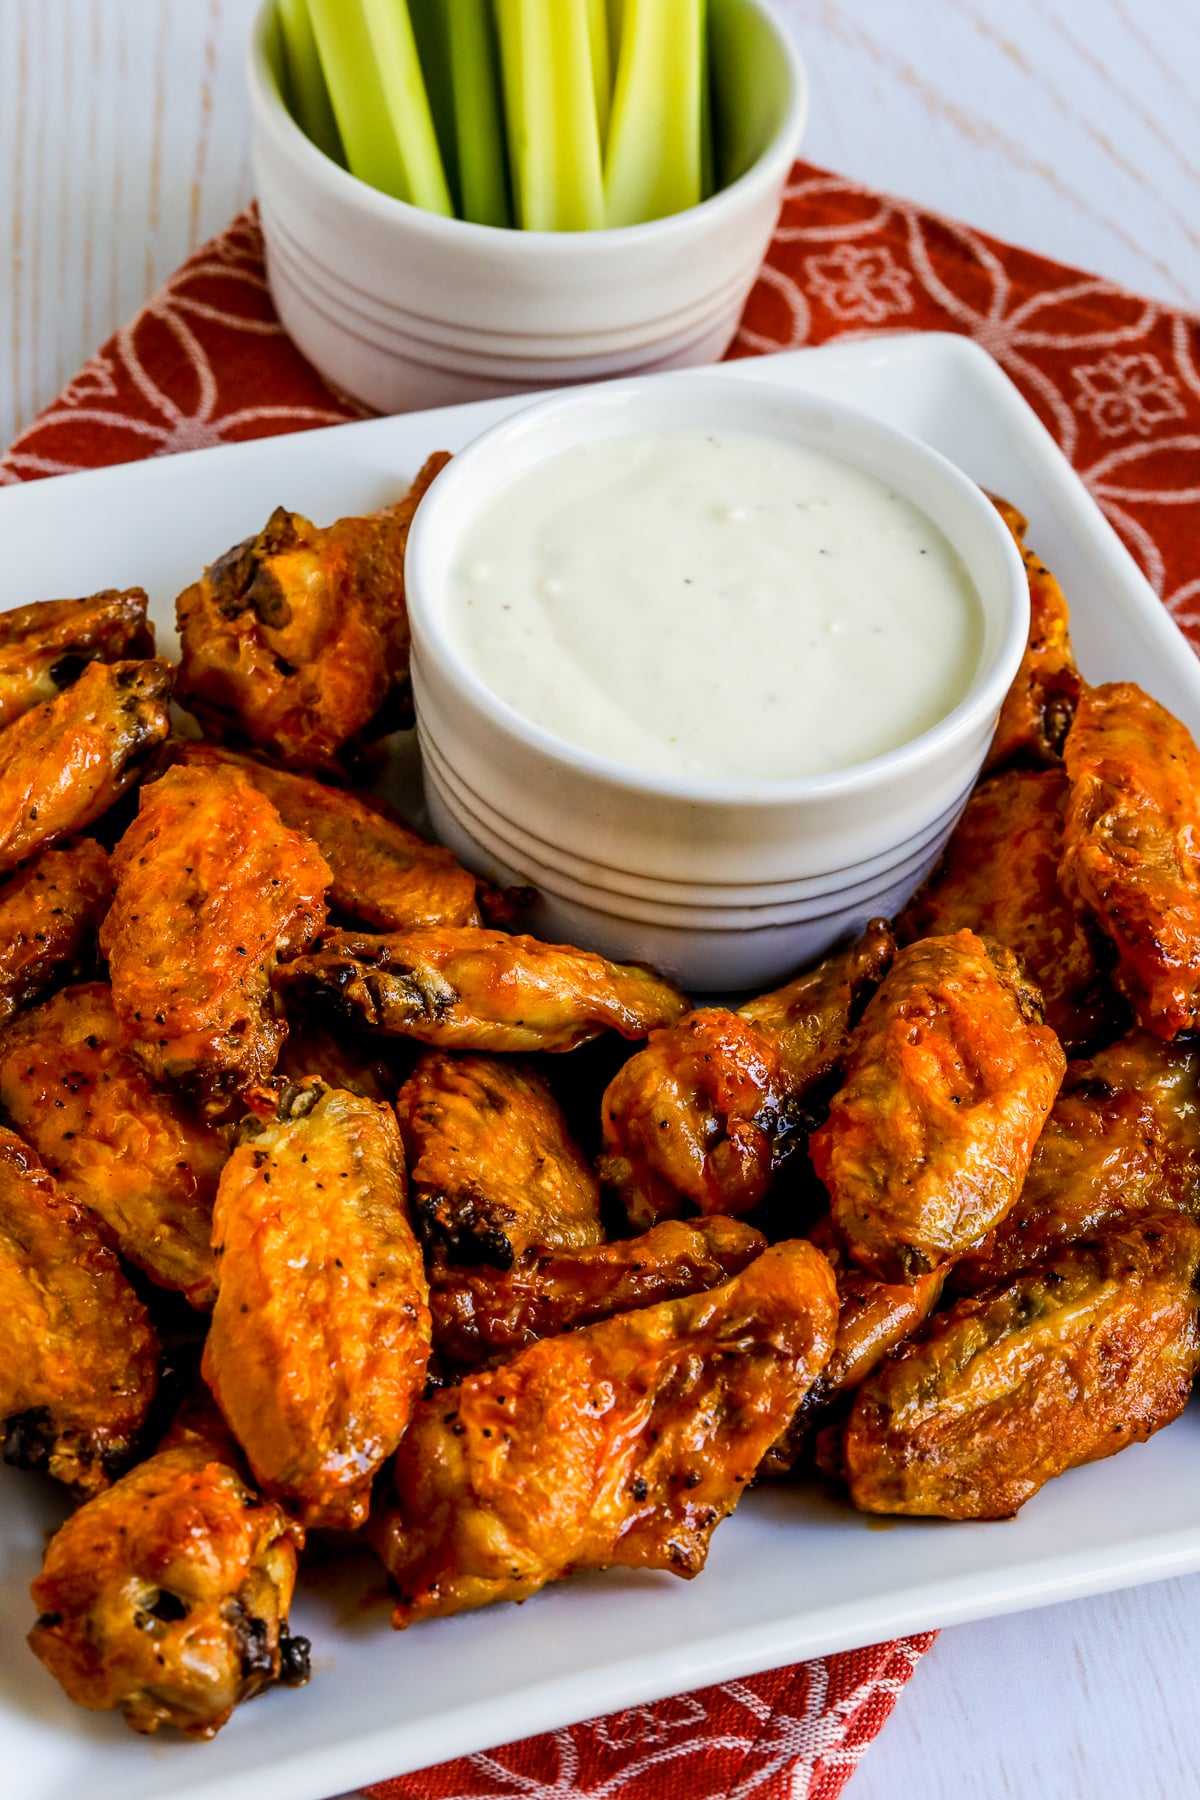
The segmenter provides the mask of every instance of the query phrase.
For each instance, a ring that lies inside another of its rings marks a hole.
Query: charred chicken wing
[[[1068,607],[1058,581],[1023,541],[1025,520],[1004,502],[997,504],[1016,540],[1025,565],[1031,609],[1030,630],[1025,654],[1002,708],[985,766],[986,775],[1010,763],[1048,767],[1057,762],[1084,685],[1076,667],[1070,639]]]
[[[53,984],[93,973],[98,928],[111,900],[112,887],[109,857],[100,845],[84,838],[40,853],[0,885],[0,1025],[45,993]]]
[[[309,1642],[289,1636],[288,1619],[303,1531],[276,1505],[248,1486],[236,1447],[223,1431],[175,1431],[161,1450],[73,1515],[52,1539],[31,1593],[40,1615],[29,1637],[30,1646],[74,1701],[91,1710],[120,1709],[131,1729],[148,1734],[167,1724],[194,1738],[211,1739],[238,1705],[276,1682],[297,1686],[309,1678]]]
[[[130,1456],[157,1386],[157,1345],[148,1316],[90,1215],[56,1184],[33,1152],[11,1132],[0,1128],[0,1422],[4,1461],[48,1472],[83,1495],[98,1491]]]
[[[643,1229],[660,1218],[678,1216],[690,1204],[704,1212],[745,1213],[761,1202],[777,1169],[813,1126],[813,1105],[822,1102],[845,1053],[851,1028],[888,966],[894,947],[887,925],[876,920],[857,943],[781,989],[748,1003],[736,1013],[713,1007],[692,1013],[668,1030],[657,1031],[643,1050],[626,1062],[608,1088],[603,1101],[604,1153],[600,1166],[603,1181],[617,1189],[632,1224]]]
[[[486,1262],[504,1270],[529,1246],[577,1249],[602,1243],[598,1185],[589,1165],[570,1138],[564,1117],[543,1078],[524,1066],[497,1058],[431,1052],[423,1056],[399,1096],[396,1109],[408,1156],[415,1214],[427,1242],[452,1261]]]
[[[980,1519],[1008,1518],[1049,1479],[1079,1464],[1105,1457],[1169,1424],[1183,1410],[1200,1357],[1196,1278],[1200,1257],[1200,1228],[1177,1214],[1150,1215],[1083,1242],[1035,1269],[959,1303],[933,1320],[926,1334],[906,1344],[859,1389],[842,1435],[824,1447],[827,1465],[841,1465],[855,1504],[865,1511]]]
[[[967,929],[998,940],[1016,953],[1025,971],[1042,992],[1047,1023],[1070,1052],[1102,1036],[1121,1006],[1098,966],[1092,929],[1064,894],[1058,877],[1063,845],[1063,810],[1069,785],[1062,770],[1009,770],[976,788],[935,872],[897,921],[897,935],[902,943]]]
[[[765,1453],[828,1358],[837,1319],[833,1270],[814,1246],[795,1239],[765,1251],[740,1274],[706,1293],[650,1306],[535,1344],[495,1371],[478,1373],[420,1403],[394,1463],[395,1500],[372,1520],[372,1536],[398,1591],[395,1626],[507,1599],[520,1600],[573,1571],[616,1565],[664,1569],[689,1578],[702,1568],[713,1528],[732,1510]]]
[[[417,930],[384,935],[331,931],[314,954],[300,956],[277,972],[276,984],[287,1000],[320,1007],[342,1023],[415,1038],[436,1048],[527,1053],[570,1051],[609,1028],[633,1039],[678,1019],[687,1009],[687,999],[663,979],[640,967],[615,964],[587,951],[496,931],[466,928]]]
[[[228,1153],[223,1138],[175,1095],[154,1086],[136,1061],[122,1049],[110,989],[96,982],[64,991],[14,1022],[0,1038],[0,1106],[74,1198],[96,1213],[122,1254],[159,1285],[181,1291],[197,1308],[211,1305],[216,1277],[211,1244],[211,1215],[219,1177]]]
[[[232,770],[175,768],[142,791],[138,816],[114,851],[115,899],[101,931],[101,946],[109,960],[113,997],[125,1045],[155,1080],[175,1082],[198,1094],[215,1114],[227,1106],[231,1095],[270,1076],[288,1027],[271,989],[271,972],[280,958],[308,948],[324,924],[329,869],[311,841],[284,826],[271,803]]]
[[[910,1281],[958,1255],[999,1223],[1018,1198],[1037,1141],[1062,1079],[1066,1060],[1054,1034],[1043,1024],[1038,993],[1024,980],[1012,952],[965,932],[922,940],[902,951],[870,1003],[851,1043],[843,1086],[833,1101],[829,1118],[809,1142],[814,1167],[830,1193],[833,1217],[855,1261],[885,1281]]]
[[[1166,1039],[1200,1025],[1200,751],[1184,726],[1133,683],[1113,683],[1089,691],[1082,700],[1064,750],[1070,790],[1066,813],[1063,877],[1068,892],[1080,900],[1117,947],[1117,980],[1142,1024]]]
[[[154,634],[146,619],[147,597],[142,589],[106,590],[85,598],[39,602],[0,612],[0,731],[36,705],[53,699],[93,661],[109,662],[153,656]]]
[[[401,1438],[423,1386],[431,1342],[427,1282],[407,1210],[403,1144],[391,1109],[314,1082],[283,1091],[274,1118],[248,1120],[221,1180],[213,1225],[221,1283],[204,1354],[203,1372],[259,1483],[307,1524],[352,1528],[366,1520],[372,1478]]]
[[[748,1266],[767,1246],[763,1235],[741,1221],[718,1216],[693,1222],[665,1221],[642,1236],[580,1249],[551,1249],[530,1245],[504,1270],[482,1264],[456,1268],[435,1257],[431,1273],[431,1302],[435,1348],[445,1363],[465,1370],[508,1357],[535,1342],[628,1311],[711,1289]]]
[[[262,532],[233,548],[178,598],[176,608],[181,644],[179,699],[195,713],[206,735],[260,748],[290,767],[335,771],[365,738],[401,724],[408,698],[409,633],[403,583],[404,551],[416,504],[448,458],[438,454],[427,461],[407,495],[384,511],[318,528],[300,515],[277,509]]]
[[[89,665],[75,683],[52,700],[34,706],[0,734],[0,875],[13,869],[43,847],[93,824],[139,777],[149,756],[168,736],[172,666],[163,660]]]

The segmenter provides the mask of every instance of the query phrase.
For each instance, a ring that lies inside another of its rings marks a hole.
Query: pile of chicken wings
[[[412,719],[402,556],[415,505],[445,459],[435,456],[397,505],[323,529],[281,510],[178,597],[179,666],[157,656],[139,590],[0,613],[0,1422],[5,1460],[56,1478],[78,1501],[34,1584],[33,1650],[79,1703],[208,1738],[255,1692],[308,1678],[308,1646],[288,1626],[304,1546],[363,1533],[391,1578],[395,1626],[533,1593],[570,1572],[619,1565],[697,1574],[714,1529],[756,1479],[835,1479],[869,1512],[990,1520],[1010,1515],[1051,1476],[1139,1441],[1180,1414],[1200,1359],[1200,1069],[1200,754],[1185,728],[1131,683],[1089,687],[1074,666],[1062,593],[1000,501],[1028,567],[1032,632],[985,770],[939,865],[909,906],[776,991],[737,1007],[699,1007],[655,973],[514,931],[526,893],[495,889],[416,834],[371,790],[386,735]]]

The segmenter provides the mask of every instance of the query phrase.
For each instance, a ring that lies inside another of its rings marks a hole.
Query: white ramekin
[[[406,585],[413,637],[413,676],[427,800],[436,833],[470,865],[505,882],[531,883],[540,893],[533,929],[663,968],[693,992],[757,987],[783,977],[876,914],[891,915],[906,901],[938,855],[981,766],[1001,705],[1021,659],[1029,624],[1028,586],[1011,535],[984,494],[952,464],[917,440],[849,409],[767,383],[688,373],[607,385],[534,403],[474,440],[439,476],[417,512],[406,555]],[[489,690],[460,655],[445,617],[446,580],[462,535],[477,512],[515,478],[580,441],[635,431],[684,427],[744,429],[819,448],[886,481],[933,519],[963,559],[984,610],[984,638],[977,672],[965,699],[937,725],[898,749],[836,774],[771,782],[697,781],[641,772],[576,748],[531,724]]]
[[[797,51],[761,0],[711,0],[714,8],[746,14],[751,61],[740,72],[742,86],[755,94],[756,118],[746,121],[745,173],[700,206],[645,225],[587,233],[528,232],[475,225],[429,213],[390,197],[354,178],[315,147],[293,121],[282,99],[275,67],[275,0],[263,0],[248,52],[255,176],[272,295],[282,322],[303,353],[333,384],[382,412],[395,412],[718,360],[731,340],[777,219],[784,182],[797,151],[806,115],[806,81]]]

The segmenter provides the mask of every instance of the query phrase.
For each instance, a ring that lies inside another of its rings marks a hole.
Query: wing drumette
[[[611,1028],[632,1039],[676,1020],[689,1008],[686,999],[665,980],[640,967],[612,963],[593,953],[502,932],[467,928],[418,930],[384,935],[329,931],[316,952],[296,958],[277,972],[276,985],[287,999],[318,1006],[342,1022],[415,1039],[438,1048],[510,1052],[569,1051]]]
[[[329,870],[311,841],[284,826],[272,804],[232,770],[175,768],[143,790],[138,815],[114,851],[115,899],[101,931],[101,946],[109,960],[114,1002],[125,1045],[155,1080],[175,1082],[198,1094],[214,1112],[223,1110],[232,1094],[271,1075],[287,1026],[271,989],[270,974],[281,957],[307,948],[323,927]]]
[[[833,1270],[814,1246],[795,1240],[764,1251],[744,1272],[706,1293],[643,1308],[533,1345],[496,1370],[476,1374],[420,1403],[394,1463],[395,1501],[372,1520],[372,1537],[398,1590],[395,1625],[529,1595],[573,1571],[617,1565],[665,1569],[688,1578],[702,1569],[713,1528],[729,1513],[828,1357],[837,1320]]]
[[[845,1053],[853,1023],[888,967],[894,947],[887,925],[875,920],[857,943],[784,987],[749,1003],[735,1013],[712,1007],[693,1012],[670,1029],[656,1032],[646,1047],[624,1064],[604,1095],[602,1179],[618,1191],[631,1221],[642,1230],[660,1218],[678,1216],[689,1203],[704,1212],[745,1213],[763,1198],[778,1167],[803,1139]]]
[[[1035,1269],[968,1299],[933,1320],[925,1335],[906,1344],[859,1389],[847,1422],[823,1446],[823,1463],[845,1475],[855,1504],[865,1511],[977,1519],[1008,1518],[1051,1477],[1145,1439],[1182,1412],[1200,1357],[1196,1278],[1200,1257],[1200,1228],[1177,1214],[1149,1215],[1081,1243]]]
[[[1070,782],[1062,872],[1067,891],[1084,903],[1117,948],[1117,983],[1135,1009],[1139,1022],[1166,1039],[1200,1025],[1200,751],[1184,726],[1133,683],[1113,683],[1089,691],[1082,700],[1064,752]]]
[[[1025,519],[1013,508],[1003,501],[996,502],[1021,551],[1028,580],[1031,617],[1027,648],[1016,676],[1003,705],[983,773],[988,774],[1010,763],[1050,767],[1058,761],[1084,685],[1075,664],[1069,633],[1069,611],[1059,583],[1024,542]]]
[[[998,1224],[1018,1198],[1035,1145],[1066,1069],[1058,1041],[1042,1022],[1040,998],[1022,976],[1012,952],[965,932],[923,940],[901,951],[864,1014],[850,1048],[843,1086],[832,1102],[829,1118],[809,1142],[813,1165],[830,1193],[833,1218],[855,1261],[887,1281],[910,1280],[953,1258]]]
[[[86,838],[41,852],[0,886],[0,1025],[38,998],[55,983],[93,973],[98,928],[111,900],[112,882],[108,855],[100,845]]]
[[[139,777],[150,754],[170,733],[169,701],[174,670],[167,661],[152,661],[89,665],[75,683],[55,698],[31,708],[0,735],[0,875],[13,869],[43,847],[94,823]]]
[[[197,1308],[212,1304],[216,1269],[211,1250],[211,1215],[219,1177],[228,1153],[223,1137],[175,1095],[154,1086],[136,1061],[122,1049],[110,991],[104,983],[69,988],[14,1022],[0,1039],[0,1105],[67,1190],[101,1219],[122,1254],[161,1286],[182,1291]]]
[[[80,1510],[53,1536],[31,1594],[40,1615],[29,1637],[30,1646],[75,1702],[92,1710],[120,1709],[132,1729],[148,1734],[167,1724],[194,1738],[210,1739],[238,1705],[277,1682],[298,1686],[309,1678],[309,1644],[288,1634],[288,1619],[303,1531],[278,1505],[259,1496],[247,1482],[237,1448],[217,1419],[201,1419],[193,1412],[186,1425],[173,1430],[158,1452]]]
[[[142,589],[106,590],[84,598],[38,602],[0,612],[0,731],[37,704],[54,699],[92,661],[108,662],[153,656],[154,634],[146,619],[147,597]]]
[[[318,528],[300,515],[277,509],[261,533],[230,550],[177,599],[177,620],[181,642],[179,699],[194,712],[208,736],[251,745],[296,768],[336,770],[363,738],[401,725],[408,698],[409,633],[403,583],[404,550],[416,504],[448,457],[441,453],[428,460],[407,495],[384,511]]]
[[[32,1150],[10,1131],[0,1129],[0,1427],[5,1461],[48,1472],[83,1495],[99,1491],[128,1457],[144,1424],[157,1383],[157,1343],[146,1312],[89,1214],[55,1183]]]
[[[503,1270],[529,1246],[577,1249],[602,1243],[598,1185],[589,1165],[570,1138],[562,1113],[543,1078],[521,1064],[484,1056],[453,1057],[436,1051],[423,1056],[399,1095],[396,1109],[409,1160],[414,1210],[427,1241],[450,1261],[485,1262]]]
[[[282,1093],[274,1118],[249,1120],[222,1177],[213,1221],[221,1281],[204,1356],[203,1372],[263,1489],[281,1499],[305,1524],[353,1528],[366,1519],[372,1478],[399,1441],[423,1386],[431,1342],[426,1276],[407,1212],[403,1145],[391,1109],[314,1082]]]

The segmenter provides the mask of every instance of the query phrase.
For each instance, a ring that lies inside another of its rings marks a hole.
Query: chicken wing
[[[1133,683],[1113,683],[1089,691],[1082,699],[1064,751],[1071,792],[1067,801],[1062,875],[1067,892],[1088,908],[1117,949],[1117,983],[1133,1006],[1140,1023],[1167,1039],[1200,1025],[1200,751],[1184,726]]]
[[[1063,809],[1069,785],[1062,770],[1009,770],[976,788],[933,875],[896,922],[896,935],[902,943],[967,929],[995,939],[1016,953],[1027,975],[1042,991],[1047,1023],[1070,1053],[1094,1042],[1116,1025],[1122,1006],[1099,966],[1093,930],[1063,893],[1058,874],[1063,845]]]
[[[228,1152],[223,1137],[173,1094],[155,1087],[123,1047],[109,988],[98,982],[66,990],[16,1020],[0,1038],[0,1106],[75,1200],[87,1206],[103,1223],[122,1255],[161,1286],[182,1291],[196,1308],[212,1305],[216,1269],[211,1250],[211,1216],[218,1180]]]
[[[0,1127],[0,1428],[5,1462],[45,1470],[83,1495],[99,1491],[128,1457],[145,1422],[157,1383],[157,1343],[147,1314],[89,1214],[56,1184],[34,1153],[13,1133]]]
[[[236,1447],[224,1432],[189,1429],[172,1433],[161,1450],[77,1512],[53,1537],[31,1594],[40,1615],[27,1641],[74,1702],[93,1710],[120,1709],[131,1729],[148,1734],[167,1724],[194,1738],[211,1739],[238,1705],[277,1682],[298,1686],[309,1679],[309,1641],[289,1635],[288,1620],[303,1532],[276,1504],[259,1496],[247,1483]]]
[[[687,999],[666,981],[641,967],[615,964],[587,951],[496,931],[466,928],[417,930],[383,935],[328,931],[316,953],[300,956],[278,970],[275,985],[287,1000],[321,1008],[340,1022],[413,1038],[438,1048],[504,1052],[569,1051],[611,1028],[632,1039],[678,1020],[688,1009]]]
[[[41,852],[0,886],[0,1025],[41,996],[56,982],[79,978],[94,971],[97,931],[111,899],[112,885],[108,855],[98,843],[85,839]]]
[[[645,1048],[626,1062],[608,1088],[603,1101],[604,1152],[600,1164],[601,1180],[616,1189],[631,1221],[639,1230],[694,1206],[703,1212],[746,1213],[762,1200],[779,1165],[798,1147],[815,1123],[846,1050],[851,1029],[888,966],[895,946],[885,922],[873,921],[859,941],[781,989],[748,1003],[736,1013],[712,1007],[690,1014],[670,1029],[655,1033]]]
[[[1200,1228],[1177,1214],[1149,1215],[1072,1248],[1039,1268],[967,1299],[935,1318],[926,1334],[904,1345],[858,1391],[843,1432],[822,1448],[826,1466],[842,1468],[854,1503],[864,1511],[978,1519],[1008,1518],[1048,1480],[1067,1469],[1111,1454],[1169,1424],[1183,1410],[1200,1357],[1196,1280],[1200,1257]]]
[[[372,1519],[372,1539],[397,1587],[394,1625],[528,1595],[573,1571],[617,1565],[664,1569],[689,1578],[703,1567],[712,1530],[734,1507],[766,1451],[828,1359],[837,1317],[833,1270],[814,1246],[794,1239],[762,1253],[746,1270],[708,1292],[647,1307],[534,1344],[497,1370],[477,1373],[419,1405],[393,1465],[395,1501]]]
[[[366,1033],[334,1032],[313,1021],[293,1015],[276,1066],[275,1079],[299,1084],[314,1076],[330,1087],[339,1088],[377,1102],[392,1104],[413,1059],[408,1045]]]
[[[259,1483],[307,1524],[351,1528],[366,1521],[372,1477],[399,1442],[424,1383],[431,1339],[426,1277],[407,1211],[403,1144],[391,1109],[315,1082],[282,1093],[274,1119],[248,1119],[220,1183],[214,1219],[220,1284],[202,1370]]]
[[[235,768],[274,805],[286,826],[313,839],[333,874],[327,902],[333,911],[373,929],[395,931],[434,926],[474,926],[480,924],[476,878],[463,868],[450,851],[428,842],[400,821],[382,799],[261,764],[255,759],[194,742],[180,748],[179,759],[189,767],[229,766]]]
[[[985,776],[1010,763],[1050,767],[1058,761],[1084,685],[1075,663],[1070,639],[1068,607],[1058,581],[1024,542],[1025,519],[1005,502],[996,502],[1021,551],[1027,576],[1031,613],[1027,650],[1003,705],[984,768]]]
[[[485,1262],[504,1270],[527,1248],[580,1249],[602,1243],[598,1184],[587,1162],[570,1138],[564,1118],[545,1081],[527,1067],[498,1058],[430,1052],[423,1056],[399,1094],[396,1109],[409,1161],[414,1212],[427,1242],[452,1261]]]
[[[1036,1148],[1019,1200],[995,1232],[953,1269],[955,1288],[969,1292],[1018,1272],[1111,1223],[1149,1209],[1171,1208],[1200,1219],[1200,1054],[1136,1030],[1087,1061],[1072,1063]]]
[[[409,635],[403,580],[403,561],[409,528],[419,500],[448,458],[440,453],[428,459],[408,493],[394,505],[367,517],[345,518],[324,529],[279,507],[259,534],[234,547],[179,597],[175,606],[181,643],[179,699],[195,713],[206,735],[260,748],[290,767],[334,771],[356,753],[362,739],[407,722]]]
[[[141,588],[124,591],[106,590],[85,598],[39,602],[0,612],[0,731],[38,704],[52,699],[75,680],[89,662],[152,657],[154,650],[154,633],[147,621],[147,596]]]
[[[109,961],[113,998],[125,1045],[155,1080],[174,1082],[197,1094],[214,1114],[226,1109],[231,1095],[270,1076],[288,1026],[271,988],[271,971],[280,958],[308,948],[324,925],[329,869],[311,841],[284,826],[272,804],[232,770],[174,768],[142,791],[138,816],[114,851],[115,897],[101,932],[101,946]]]
[[[509,1357],[535,1342],[628,1311],[711,1289],[746,1268],[767,1246],[763,1235],[741,1221],[718,1216],[693,1222],[665,1221],[642,1236],[580,1249],[549,1249],[530,1244],[503,1271],[483,1264],[456,1268],[435,1257],[430,1271],[434,1345],[444,1363],[465,1371]]]
[[[811,1161],[831,1196],[833,1218],[855,1261],[886,1281],[910,1281],[958,1255],[999,1223],[1018,1198],[1034,1148],[1065,1071],[1065,1058],[1055,1036],[1042,1022],[1040,998],[1022,976],[1012,952],[965,932],[922,940],[901,951],[867,1009],[849,1048],[844,1085],[833,1100],[829,1118],[810,1140]]]
[[[95,822],[139,777],[149,756],[170,734],[169,700],[174,669],[164,660],[89,665],[76,682],[55,698],[32,707],[0,735],[0,875],[12,870],[40,849]]]

